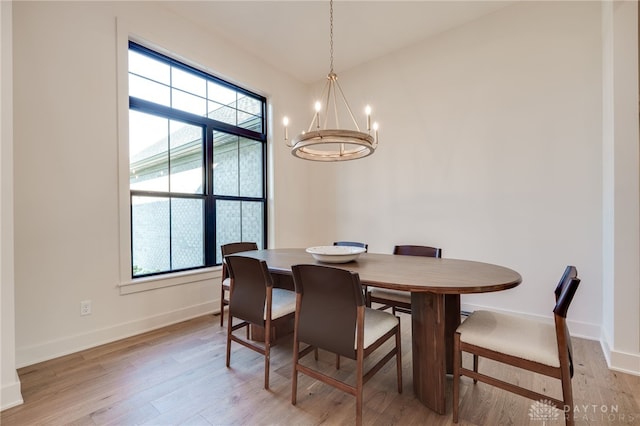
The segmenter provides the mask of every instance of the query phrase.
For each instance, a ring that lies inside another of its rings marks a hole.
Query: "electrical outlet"
[[[81,316],[90,315],[92,312],[91,304],[91,300],[80,301],[80,314]]]

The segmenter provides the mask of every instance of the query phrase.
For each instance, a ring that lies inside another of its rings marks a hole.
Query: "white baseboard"
[[[220,313],[220,301],[217,299],[212,301],[149,317],[143,318],[137,320],[79,334],[22,348],[16,348],[16,360],[17,368],[23,367],[115,341],[207,314]]]
[[[0,411],[19,405],[20,405],[24,402],[21,393],[21,384],[16,373],[15,379],[12,383],[8,384],[3,384],[2,388],[0,392]]]
[[[636,354],[613,350],[611,348],[606,337],[603,332],[603,336],[600,340],[601,345],[608,367],[612,370],[621,372],[637,376],[640,376],[640,354]]]

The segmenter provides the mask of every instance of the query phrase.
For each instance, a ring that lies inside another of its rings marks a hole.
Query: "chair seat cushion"
[[[511,315],[479,310],[474,312],[458,327],[457,331],[460,335],[460,341],[509,355],[555,367],[560,366],[555,329],[555,325]]]
[[[296,297],[295,292],[289,290],[278,288],[273,288],[272,293],[272,319],[276,319],[291,313],[295,312],[296,304]],[[265,312],[265,320],[266,318],[266,310]]]
[[[229,289],[230,287],[230,285],[231,279],[228,277],[222,281],[222,285],[225,289]]]
[[[411,296],[410,292],[402,291],[398,290],[388,289],[375,288],[370,290],[371,297],[380,298],[393,301],[407,303],[411,303]]]
[[[370,308],[365,308],[364,341],[364,348],[367,348],[373,344],[384,335],[395,327],[398,323],[398,318],[390,313]],[[354,349],[357,349],[357,333],[356,335],[356,340],[354,343]]]

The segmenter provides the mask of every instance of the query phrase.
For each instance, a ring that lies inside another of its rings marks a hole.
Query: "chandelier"
[[[378,123],[371,124],[371,109],[368,105],[365,109],[366,119],[366,132],[361,131],[343,92],[333,66],[333,0],[330,0],[330,69],[320,100],[315,102],[315,111],[308,129],[296,136],[290,142],[288,135],[289,117],[283,117],[285,143],[291,148],[292,155],[306,160],[330,162],[352,160],[366,157],[373,154],[378,144]],[[340,127],[339,120],[340,111],[347,114],[353,123],[354,128],[349,129]],[[342,110],[339,111],[338,105],[342,105]]]

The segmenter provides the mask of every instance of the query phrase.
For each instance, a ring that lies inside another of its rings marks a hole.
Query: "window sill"
[[[125,295],[180,285],[191,284],[200,282],[213,280],[216,282],[220,280],[222,268],[219,266],[195,271],[189,271],[144,278],[134,279],[130,281],[120,283],[118,286],[120,290],[120,295]]]

